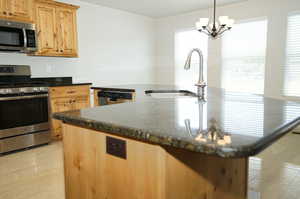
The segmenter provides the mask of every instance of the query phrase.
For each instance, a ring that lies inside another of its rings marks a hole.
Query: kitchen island
[[[135,102],[105,106],[54,114],[54,118],[64,121],[63,132],[66,192],[67,199],[91,198],[100,199],[231,199],[245,199],[247,193],[248,157],[260,152],[300,124],[300,120],[298,116],[291,117],[286,115],[287,111],[300,106],[298,103],[277,100],[256,95],[226,92],[221,89],[213,88],[208,88],[205,101],[195,97],[163,98],[157,98],[146,95],[145,91],[154,90],[171,90],[184,89],[171,86],[138,85],[126,87],[136,92]],[[124,85],[121,89],[126,89]]]

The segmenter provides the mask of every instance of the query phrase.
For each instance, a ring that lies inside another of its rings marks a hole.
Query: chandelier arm
[[[223,29],[227,27],[224,26],[222,24],[217,32],[217,34],[220,34]]]
[[[211,30],[207,27],[204,29],[209,33],[207,34],[212,34],[212,30]]]
[[[228,30],[229,29],[225,29],[221,32],[220,32],[216,38],[217,39],[221,38],[222,35],[224,35],[222,34]]]
[[[201,32],[207,35],[208,36],[210,36],[210,33],[206,30],[202,31]]]
[[[221,35],[225,32],[229,30],[230,29],[224,28],[226,29],[222,29],[224,30],[220,32],[220,36]]]

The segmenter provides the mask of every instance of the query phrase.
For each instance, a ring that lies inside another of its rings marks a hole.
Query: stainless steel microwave
[[[15,52],[21,52],[25,53],[37,51],[37,38],[36,34],[35,25],[33,24],[16,22],[4,20],[0,20],[0,51]]]

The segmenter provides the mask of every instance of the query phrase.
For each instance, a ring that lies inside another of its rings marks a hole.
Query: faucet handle
[[[203,88],[205,88],[207,85],[205,81],[201,81],[196,84],[195,85],[195,86]]]

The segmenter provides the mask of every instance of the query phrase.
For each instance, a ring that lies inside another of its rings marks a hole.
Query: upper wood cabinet
[[[56,10],[55,6],[46,4],[42,4],[38,3],[36,5],[36,18],[38,42],[39,51],[38,54],[49,55],[58,53],[57,41],[55,40],[57,39],[56,34],[57,31],[56,26]]]
[[[35,19],[37,27],[38,37],[38,43],[39,51],[34,55],[43,56],[53,56],[74,57],[78,57],[77,38],[77,31],[76,14],[78,7],[67,4],[60,3],[54,2],[56,1],[37,0],[35,6]]]
[[[3,19],[11,20],[12,21],[31,22],[33,21],[33,8],[34,0],[0,0],[0,17]]]
[[[1,18],[6,17],[7,11],[6,4],[6,0],[0,0],[0,16]]]
[[[64,8],[58,8],[57,11],[57,24],[58,26],[57,31],[58,29],[57,35],[57,39],[60,53],[64,53],[63,54],[72,56],[72,55],[76,56],[77,52],[77,31],[76,26],[77,28],[76,21],[76,14],[75,10],[68,9]]]

